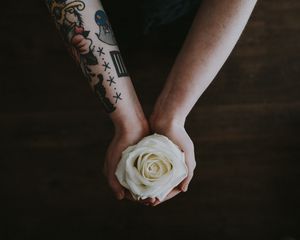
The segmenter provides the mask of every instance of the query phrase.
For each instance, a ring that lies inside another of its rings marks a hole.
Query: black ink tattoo
[[[110,51],[110,54],[114,65],[118,76],[119,77],[129,76],[129,75],[126,68],[121,56],[120,52],[118,51]]]
[[[72,55],[82,68],[84,74],[91,83],[93,82],[93,78],[98,78],[97,84],[93,86],[95,92],[97,96],[102,103],[106,112],[111,113],[117,108],[114,105],[106,95],[106,90],[103,84],[104,79],[102,74],[96,75],[93,71],[91,66],[98,65],[99,63],[97,58],[94,53],[94,47],[93,41],[89,36],[90,32],[85,29],[81,13],[85,8],[85,2],[78,0],[45,0],[57,27],[66,43],[67,43],[70,51]],[[112,30],[105,13],[101,10],[96,12],[95,17],[96,22],[99,27],[99,33],[96,34],[99,40],[111,45],[115,45],[116,43]],[[104,61],[104,58],[101,59],[105,62],[103,63],[104,71],[106,71],[110,74],[109,68],[110,70],[109,62]],[[116,92],[114,98],[116,103],[120,100],[122,100],[121,93]],[[104,49],[99,47],[97,51],[100,57],[105,54]],[[109,86],[116,83],[111,75],[108,80],[109,82]],[[115,92],[116,88],[114,88]]]
[[[107,82],[109,82],[109,86],[113,85],[111,84],[116,84],[115,80],[114,82],[114,77],[109,76],[109,79],[107,79]]]
[[[115,104],[119,101],[117,100],[122,100],[121,95],[122,94],[117,92],[114,94],[117,94],[112,97],[115,98]]]
[[[106,69],[111,69],[111,67],[110,67],[108,62],[104,61],[104,64],[101,65],[104,67],[104,71],[108,70]]]
[[[99,33],[95,33],[99,40],[110,45],[116,45],[116,41],[110,24],[108,20],[107,16],[103,10],[98,10],[95,14],[95,21],[99,28]]]
[[[98,61],[93,52],[94,50],[92,39],[89,38],[90,31],[88,31],[84,28],[81,13],[85,8],[85,5],[83,1],[76,0],[68,2],[65,0],[46,0],[46,4],[47,3],[57,27],[59,30],[63,38],[68,45],[71,54],[81,67],[85,76],[90,80],[91,74],[91,70],[87,67],[90,65],[97,65]]]
[[[98,77],[99,81],[94,87],[95,92],[97,96],[102,103],[106,112],[108,113],[112,113],[116,108],[115,107],[106,96],[106,90],[104,86],[103,85],[103,76],[104,75],[100,74],[96,77]]]
[[[100,47],[99,46],[97,52],[99,53],[99,57],[101,57],[102,53],[104,56],[105,54],[103,50],[103,46],[102,48]]]
[[[96,75],[96,74],[92,72],[92,70],[88,67],[86,67],[87,74],[91,77],[95,77]]]

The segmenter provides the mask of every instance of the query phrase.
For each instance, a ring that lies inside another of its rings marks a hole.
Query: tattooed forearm
[[[119,78],[128,76],[128,74],[119,52],[112,28],[104,11],[101,4],[98,0],[45,0],[56,25],[73,57],[80,66],[85,76],[89,81],[98,97],[102,103],[106,112],[110,113],[114,111],[119,101],[123,100],[121,90],[118,85]]]

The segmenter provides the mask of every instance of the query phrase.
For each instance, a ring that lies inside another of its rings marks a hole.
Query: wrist
[[[175,127],[177,127],[184,128],[185,120],[186,119],[178,118],[176,114],[172,114],[165,112],[166,113],[159,112],[161,113],[155,112],[154,111],[150,117],[149,122],[149,123],[151,130],[156,133],[164,134],[164,132],[167,132]]]
[[[180,109],[173,108],[164,103],[159,98],[155,106],[153,111],[149,119],[149,123],[152,130],[158,129],[163,127],[167,127],[169,125],[179,125],[183,127],[184,127],[185,122],[186,118],[186,114],[183,113],[178,110]]]
[[[141,114],[129,114],[125,116],[121,117],[115,117],[117,118],[112,117],[113,122],[115,127],[115,133],[118,135],[140,135],[138,136],[147,135],[149,132],[149,124],[145,117],[143,113]]]

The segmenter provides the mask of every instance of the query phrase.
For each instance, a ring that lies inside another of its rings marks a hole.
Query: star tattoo
[[[103,46],[101,49],[99,46],[97,51],[99,54],[100,57],[103,53],[104,56],[105,54],[103,51]]]
[[[122,100],[121,95],[122,94],[117,92],[115,93],[117,94],[112,97],[115,98],[115,104],[119,101],[117,100]]]
[[[104,64],[101,65],[104,67],[104,71],[108,70],[106,69],[111,69],[111,67],[110,67],[108,62],[104,61]]]
[[[109,82],[109,86],[113,85],[111,84],[116,84],[115,80],[114,82],[114,77],[109,76],[109,79],[106,80]]]

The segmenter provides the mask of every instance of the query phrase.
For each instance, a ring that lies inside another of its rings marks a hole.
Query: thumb
[[[125,195],[125,191],[124,187],[120,184],[117,178],[113,175],[111,175],[108,180],[109,184],[117,199],[120,200],[124,199]]]
[[[194,156],[194,151],[189,151],[187,154],[186,159],[186,163],[188,171],[188,174],[186,178],[180,183],[179,188],[180,189],[184,192],[186,192],[188,190],[188,186],[193,177],[194,173],[194,170],[196,166],[195,155]]]
[[[188,190],[188,186],[193,176],[193,173],[189,173],[187,177],[180,183],[179,188],[184,192],[186,192]]]

